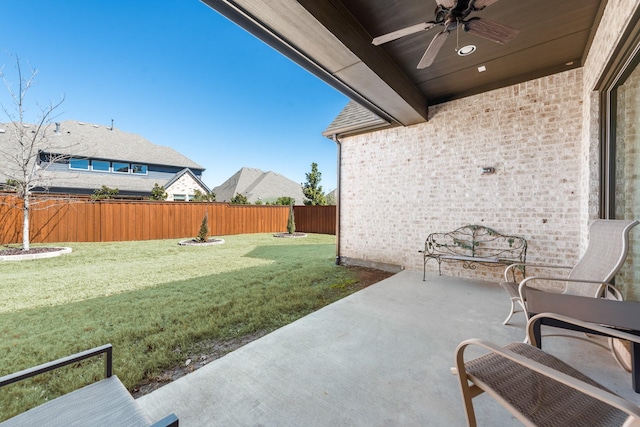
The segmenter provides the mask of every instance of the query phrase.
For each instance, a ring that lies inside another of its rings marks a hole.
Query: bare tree
[[[26,100],[29,89],[33,86],[38,71],[30,67],[29,75],[24,75],[19,57],[15,57],[15,62],[17,74],[17,88],[14,88],[4,72],[4,67],[0,68],[0,74],[9,95],[10,108],[0,101],[0,107],[8,119],[8,123],[0,124],[0,146],[0,156],[3,166],[0,176],[6,181],[0,183],[0,189],[13,192],[16,196],[14,202],[8,201],[3,203],[22,210],[23,231],[22,242],[22,249],[26,251],[30,249],[29,216],[37,201],[32,201],[31,197],[34,188],[45,190],[49,187],[43,172],[50,165],[69,156],[57,155],[53,142],[53,132],[49,131],[56,112],[64,100],[64,95],[60,101],[43,106],[37,105],[38,110],[33,122],[29,123],[26,114],[28,110]]]

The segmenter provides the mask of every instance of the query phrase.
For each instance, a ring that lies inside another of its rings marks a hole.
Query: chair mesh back
[[[595,220],[589,228],[589,240],[587,250],[569,274],[569,279],[580,279],[610,282],[621,268],[627,256],[628,248],[628,237],[630,229],[637,225],[639,221],[629,220]],[[602,289],[601,285],[597,284],[568,282],[565,294],[593,297],[598,297]]]

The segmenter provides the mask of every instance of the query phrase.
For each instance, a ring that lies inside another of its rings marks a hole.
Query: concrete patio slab
[[[524,315],[515,315],[512,327],[500,324],[508,312],[508,297],[496,283],[429,275],[424,283],[420,271],[404,271],[326,307],[257,340],[139,399],[139,404],[156,420],[172,411],[179,417],[181,426],[460,426],[465,424],[457,380],[450,372],[455,347],[466,338],[483,338],[499,344],[522,340],[524,336]],[[619,368],[607,351],[590,343],[566,338],[545,338],[544,349],[571,362],[581,370],[625,397],[639,403],[638,395],[632,392],[630,375]],[[487,395],[474,399],[479,425],[506,426],[521,425]]]

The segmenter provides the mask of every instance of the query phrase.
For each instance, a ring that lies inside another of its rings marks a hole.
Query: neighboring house
[[[274,5],[268,2],[202,0],[357,102],[351,102],[323,134],[335,141],[339,154],[338,255],[341,262],[369,264],[392,268],[422,269],[423,242],[430,232],[447,232],[467,224],[481,224],[503,233],[524,236],[528,242],[527,260],[536,263],[572,265],[586,247],[588,221],[599,218],[640,218],[640,132],[640,0],[500,1],[470,15],[511,26],[520,32],[512,41],[501,45],[463,31],[452,33],[428,68],[415,68],[441,25],[375,47],[372,38],[432,19],[435,1],[386,2],[342,0],[327,2],[283,0]],[[615,282],[629,299],[640,300],[640,228],[632,230],[629,258]],[[501,269],[480,266],[474,271],[452,263],[443,268],[443,274],[500,280]],[[455,54],[457,43],[478,45],[476,52],[466,58]],[[481,173],[494,167],[495,173]]]
[[[271,171],[265,172],[259,169],[243,167],[221,185],[214,188],[213,191],[216,195],[216,201],[229,201],[237,194],[241,194],[247,197],[248,202],[254,204],[258,201],[262,202],[263,204],[275,202],[279,197],[289,197],[295,199],[295,204],[302,205],[304,197],[301,184],[295,182],[289,179],[284,176]]]
[[[168,195],[168,200],[187,200],[194,195],[196,190],[206,193],[210,191],[201,179],[204,168],[173,149],[169,147],[155,145],[139,135],[128,133],[112,127],[68,120],[60,123],[51,124],[46,131],[46,137],[40,150],[39,173],[41,186],[35,190],[55,193],[87,195],[104,186],[118,189],[121,196],[148,197],[155,184],[163,186]],[[0,132],[0,147],[4,147],[3,152],[14,149],[11,143],[12,134],[8,125],[0,125],[6,132]],[[0,164],[0,180],[6,181],[6,168]],[[47,163],[53,156],[60,156],[54,163]],[[6,162],[5,156],[0,156],[0,162]]]

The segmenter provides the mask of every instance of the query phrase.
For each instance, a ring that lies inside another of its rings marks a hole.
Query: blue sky
[[[44,104],[65,97],[58,120],[75,120],[110,126],[112,118],[117,128],[141,135],[155,144],[170,146],[205,167],[204,182],[211,187],[219,185],[243,166],[270,170],[302,183],[313,162],[318,163],[323,188],[327,193],[336,187],[336,148],[334,143],[320,134],[348,102],[346,97],[197,0],[90,0],[0,0],[3,20],[0,30],[0,62],[9,78],[13,75],[15,59],[6,54],[20,57],[24,71],[29,65],[38,70],[37,83],[29,93],[30,102]],[[0,101],[6,106],[8,102],[6,89],[0,87]],[[0,121],[8,121],[3,114]]]

